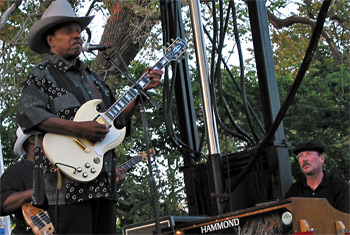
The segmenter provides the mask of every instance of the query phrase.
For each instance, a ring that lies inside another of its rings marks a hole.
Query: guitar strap
[[[108,106],[109,107],[116,101],[114,95],[111,90],[109,86],[105,83],[103,81],[96,73],[90,70],[88,70],[95,79],[94,84],[94,85],[98,90],[99,88],[98,92],[102,99],[103,100],[106,102],[106,110]],[[100,91],[102,92],[99,92]]]
[[[64,72],[59,69],[52,68],[51,66],[48,66],[49,72],[54,78],[58,86],[65,88],[67,91],[75,96],[81,104],[83,104],[87,101],[84,97],[83,93],[80,88],[75,86],[73,82],[68,77]],[[85,72],[87,72],[91,72],[91,76],[95,77],[95,82],[91,79],[87,78],[86,80],[87,80],[91,88],[94,97],[102,100],[102,103],[99,104],[101,111],[105,111],[113,102],[113,96],[106,97],[105,93],[110,93],[110,92],[109,88],[103,85],[96,74],[89,70]],[[84,76],[86,76],[84,70],[83,72]]]
[[[45,195],[38,192],[44,192],[45,190],[43,179],[43,173],[39,167],[34,167],[33,174],[33,194],[32,201],[33,205],[42,206],[46,203],[45,199]],[[42,149],[42,146],[39,134],[35,134],[35,148],[34,152],[39,155],[41,154],[40,149]],[[41,159],[42,158],[38,157],[35,156],[34,160],[34,164],[37,166],[42,163],[39,159]]]
[[[106,105],[102,96],[97,87],[97,86],[92,80],[88,79],[87,79],[92,89],[92,91],[95,97],[97,97],[97,98],[102,100],[102,101],[99,105],[101,109],[102,112],[103,110],[103,112],[107,110],[107,105]]]
[[[58,86],[65,88],[68,92],[73,94],[78,100],[81,104],[84,104],[86,101],[82,92],[79,88],[75,86],[71,80],[72,79],[69,79],[65,73],[58,69],[55,69],[50,66],[48,66],[48,70],[55,80]]]

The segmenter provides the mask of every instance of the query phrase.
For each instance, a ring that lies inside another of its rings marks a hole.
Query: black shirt
[[[319,186],[314,190],[307,185],[306,178],[304,177],[296,182],[292,184],[291,188],[287,192],[285,195],[285,198],[294,197],[300,197],[321,198],[326,198],[329,203],[336,209],[346,213],[350,213],[349,202],[350,201],[349,194],[349,184],[343,181],[339,178],[325,172],[323,172],[324,176]]]
[[[25,159],[11,166],[2,174],[0,179],[1,183],[1,207],[7,198],[11,195],[17,192],[22,192],[29,189],[32,189],[33,185],[33,172],[34,166],[32,161]],[[14,228],[13,233],[18,234],[32,234],[31,230],[26,231],[26,227],[28,227],[25,222],[22,214],[22,210],[20,208],[15,214],[16,223],[16,227]]]

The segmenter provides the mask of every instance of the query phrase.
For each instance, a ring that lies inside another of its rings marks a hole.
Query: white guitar
[[[133,87],[120,98],[104,113],[100,113],[96,111],[96,106],[102,101],[98,99],[91,100],[83,104],[79,109],[74,117],[74,121],[89,121],[94,120],[109,127],[110,131],[102,142],[94,143],[86,139],[77,137],[50,133],[45,134],[43,141],[43,149],[45,154],[53,165],[57,166],[66,176],[76,181],[83,182],[87,182],[96,178],[102,170],[103,164],[103,157],[105,153],[121,144],[125,136],[125,128],[119,129],[114,127],[113,122],[122,112],[136,97],[140,93],[136,87]],[[188,46],[184,40],[177,38],[166,50],[166,54],[152,67],[155,69],[161,69],[171,61],[177,60],[184,53]],[[147,73],[136,82],[141,89],[144,89],[150,81],[146,76]]]

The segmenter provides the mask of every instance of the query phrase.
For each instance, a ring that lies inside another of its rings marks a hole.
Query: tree
[[[338,65],[344,63],[349,66],[348,60],[348,56],[349,46],[342,43],[343,40],[349,40],[349,36],[347,32],[350,28],[349,21],[343,17],[347,14],[345,9],[350,6],[348,1],[339,1],[330,8],[329,14],[329,18],[330,22],[328,22],[322,32],[322,36],[328,45],[330,50],[328,51],[330,52],[335,64]],[[293,28],[293,26],[297,24],[301,26],[311,26],[311,28],[314,28],[316,21],[317,12],[320,8],[322,1],[312,3],[312,1],[304,1],[304,4],[298,4],[300,15],[294,15],[281,19],[277,17],[270,11],[268,11],[268,17],[269,21],[276,29],[280,30],[284,28]],[[277,2],[271,4],[272,11],[279,4],[284,4],[281,2]],[[318,59],[322,59],[322,55],[316,55]],[[307,30],[306,35],[310,32],[311,31]]]
[[[110,16],[105,26],[105,30],[102,36],[101,43],[111,45],[114,49],[110,54],[110,55],[124,72],[126,70],[125,65],[129,65],[130,61],[133,59],[144,45],[147,38],[149,37],[151,28],[156,24],[159,19],[159,13],[156,9],[156,2],[151,0],[119,1],[115,0],[113,1],[108,1],[104,1],[105,6],[109,8]],[[101,53],[100,53],[93,64],[104,74],[115,74],[115,70],[103,57]]]

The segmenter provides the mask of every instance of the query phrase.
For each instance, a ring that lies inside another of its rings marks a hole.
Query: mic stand
[[[158,235],[162,234],[161,233],[160,226],[160,220],[159,211],[157,205],[158,202],[157,197],[157,193],[155,180],[153,174],[151,162],[152,164],[152,161],[151,156],[149,151],[151,146],[150,147],[149,134],[149,129],[145,111],[143,98],[141,96],[140,99],[141,103],[140,107],[140,111],[142,115],[143,124],[144,132],[144,137],[146,145],[146,150],[148,159],[147,164],[150,176],[150,185],[152,201],[154,211],[155,219],[156,230]]]
[[[155,181],[153,174],[151,163],[152,161],[149,150],[150,149],[149,132],[148,124],[145,111],[144,104],[144,96],[156,109],[160,110],[161,106],[148,94],[143,90],[140,87],[134,80],[123,72],[119,67],[105,51],[102,56],[108,61],[123,75],[128,78],[139,92],[141,94],[140,99],[141,104],[140,107],[140,111],[142,115],[143,124],[144,132],[144,136],[146,145],[146,149],[148,160],[148,168],[150,176],[150,186],[151,190],[152,202],[154,211],[156,230],[158,235],[162,234],[161,233],[160,224],[160,220],[159,211],[157,205],[158,200],[157,199],[157,193]]]
[[[103,52],[103,57],[108,61],[124,76],[132,83],[142,96],[144,96],[157,110],[161,110],[162,108],[147,92],[140,88],[139,84],[137,84],[135,80],[123,72],[119,67],[113,60],[106,52]]]

